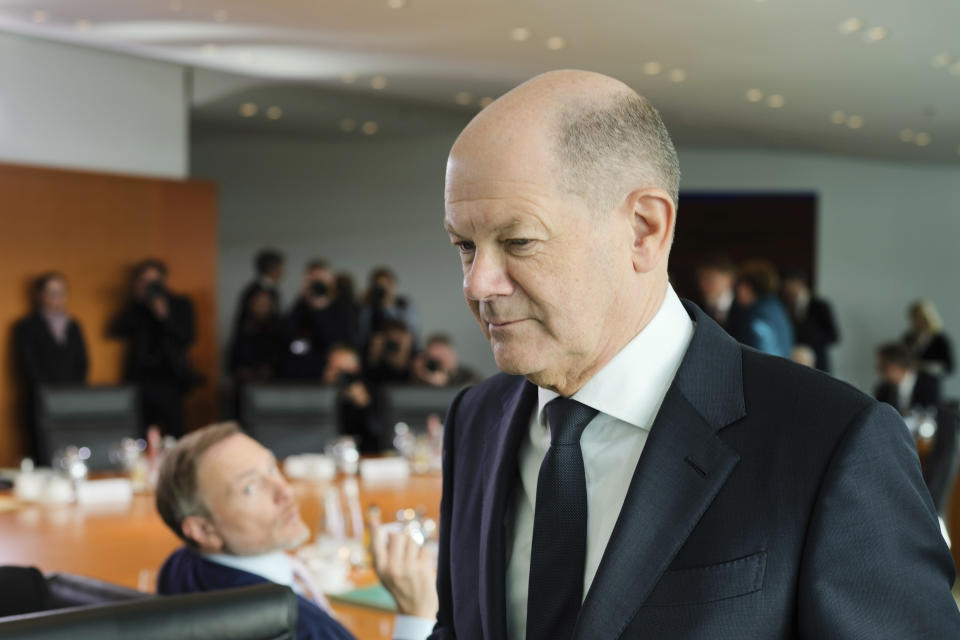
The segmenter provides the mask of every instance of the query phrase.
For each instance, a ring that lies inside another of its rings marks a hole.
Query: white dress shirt
[[[624,502],[631,479],[644,447],[650,429],[693,336],[693,323],[673,289],[669,286],[664,301],[650,323],[571,397],[599,411],[583,432],[580,442],[584,461],[588,508],[586,561],[584,575],[584,597],[588,592]],[[524,440],[518,455],[520,485],[513,490],[512,509],[508,509],[506,595],[508,636],[510,640],[525,640],[528,590],[537,483],[540,467],[550,443],[550,433],[543,408],[559,394],[539,387],[537,405],[531,417],[528,437]]]
[[[220,554],[203,554],[206,559],[225,566],[257,575],[271,582],[290,587],[298,594],[310,600],[294,577],[294,572],[290,556],[280,550],[266,554],[250,556]],[[395,620],[393,636],[394,640],[422,640],[431,634],[435,621],[397,613]]]

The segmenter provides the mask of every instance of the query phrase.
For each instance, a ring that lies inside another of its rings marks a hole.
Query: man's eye
[[[254,483],[250,483],[246,485],[245,485],[243,489],[243,491],[244,495],[248,496],[253,495],[254,491],[255,491],[255,487]]]
[[[474,243],[467,241],[460,241],[455,243],[455,245],[461,253],[467,253],[472,252],[476,249]]]
[[[533,241],[529,239],[518,238],[516,239],[510,239],[505,242],[511,247],[518,248],[522,248],[530,245]]]

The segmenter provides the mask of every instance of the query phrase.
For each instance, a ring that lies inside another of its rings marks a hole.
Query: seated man
[[[463,386],[480,381],[480,377],[470,369],[460,364],[458,355],[455,350],[451,339],[446,334],[434,334],[428,338],[424,350],[415,356],[411,365],[412,379],[415,383],[438,387],[457,386]]]
[[[273,454],[241,431],[234,423],[207,426],[184,437],[167,455],[161,467],[156,492],[156,506],[165,523],[186,543],[166,560],[158,576],[158,593],[175,594],[232,588],[270,581],[290,586],[299,594],[297,637],[301,640],[349,639],[353,636],[335,620],[328,604],[298,560],[284,552],[303,544],[311,534],[302,519],[291,488],[282,475]],[[428,552],[411,550],[409,540],[390,536],[391,557],[402,551],[406,560],[402,567],[393,562],[385,581],[391,589],[401,614],[396,619],[395,638],[424,638],[430,633],[438,606],[434,582],[433,561]],[[373,531],[374,537],[381,541],[379,530]]]
[[[916,361],[905,346],[899,343],[889,343],[877,348],[877,370],[882,380],[875,390],[876,400],[890,404],[904,415],[915,409],[924,410],[936,408],[940,401],[940,385],[938,379],[932,375],[919,369]]]

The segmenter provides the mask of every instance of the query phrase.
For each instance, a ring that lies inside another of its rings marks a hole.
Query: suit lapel
[[[505,587],[506,537],[505,524],[507,504],[512,487],[516,484],[517,468],[517,456],[523,437],[527,432],[537,394],[535,386],[524,380],[505,396],[501,414],[486,442],[482,469],[491,471],[483,480],[483,492],[479,558],[479,595],[482,627],[484,638],[506,638]]]
[[[716,431],[745,415],[739,346],[698,309],[688,304],[687,309],[697,323],[694,337],[656,418],[633,476],[620,515],[581,610],[574,638],[578,640],[612,640],[620,637],[728,478],[740,457],[716,436]]]

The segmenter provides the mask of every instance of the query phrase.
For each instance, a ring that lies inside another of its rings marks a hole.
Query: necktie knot
[[[598,411],[570,398],[558,397],[547,403],[545,407],[548,423],[551,433],[551,446],[579,444],[581,436],[588,423],[597,415]]]

